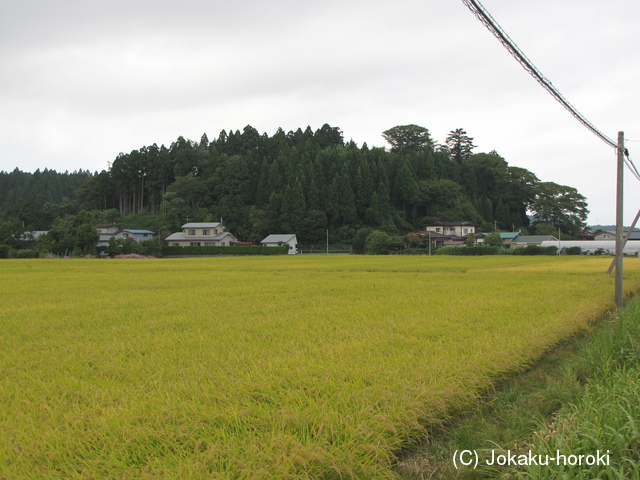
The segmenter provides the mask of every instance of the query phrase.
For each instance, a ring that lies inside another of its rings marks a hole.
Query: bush
[[[0,244],[0,258],[9,258],[10,252],[11,249],[9,245],[4,244]]]
[[[500,248],[489,246],[478,245],[474,246],[456,247],[453,246],[443,247],[437,250],[436,253],[438,255],[451,255],[468,256],[491,255],[495,255],[500,253]]]
[[[575,247],[567,247],[565,250],[565,254],[568,255],[581,255],[582,251],[581,247],[577,246],[573,246]]]
[[[163,252],[162,250],[166,243],[159,237],[154,237],[144,241],[142,241],[139,245],[140,254],[148,256],[161,257]]]
[[[37,250],[25,249],[20,249],[22,250],[17,250],[15,253],[15,257],[20,259],[29,258],[39,258],[39,253]]]
[[[397,254],[404,255],[429,255],[429,252],[430,253],[428,248],[421,248],[413,247],[411,248],[407,248],[403,250],[398,251]]]
[[[168,246],[162,247],[162,256],[180,256],[219,255],[278,255],[287,254],[289,250],[289,245],[277,246],[279,247],[255,246],[232,246],[216,247],[190,246],[186,247],[172,246]]]
[[[388,254],[390,252],[393,242],[391,238],[387,233],[380,230],[375,230],[367,236],[365,243],[365,253],[369,254],[380,255]]]
[[[510,254],[515,255],[557,255],[558,249],[556,246],[543,247],[536,245],[528,245],[525,247],[518,247],[510,249]]]

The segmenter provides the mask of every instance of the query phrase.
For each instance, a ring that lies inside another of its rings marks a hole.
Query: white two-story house
[[[424,225],[426,232],[433,232],[445,235],[449,235],[453,236],[462,237],[466,235],[475,234],[477,225],[473,223],[464,221],[457,222],[442,222]]]
[[[182,232],[174,233],[167,237],[166,241],[169,246],[230,246],[232,242],[237,242],[236,237],[230,233],[224,231],[224,226],[218,222],[212,223],[189,223],[182,225]]]

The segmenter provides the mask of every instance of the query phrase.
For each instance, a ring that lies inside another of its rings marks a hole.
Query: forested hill
[[[304,244],[323,241],[327,228],[339,238],[350,239],[357,229],[365,227],[384,229],[392,234],[418,230],[423,224],[437,220],[472,221],[491,231],[494,226],[507,230],[529,226],[527,211],[533,212],[537,221],[559,226],[568,233],[577,231],[587,215],[585,199],[573,188],[541,181],[531,171],[508,164],[498,153],[474,153],[473,139],[462,129],[452,130],[443,145],[436,144],[426,128],[413,125],[396,126],[382,133],[391,148],[371,148],[344,141],[340,128],[325,125],[314,132],[309,127],[286,133],[280,129],[271,137],[249,126],[240,131],[222,132],[211,141],[206,134],[197,142],[180,137],[168,147],[153,144],[118,156],[107,171],[92,175],[87,172],[69,175],[66,183],[76,189],[77,208],[108,213],[111,220],[135,217],[145,222],[140,227],[175,231],[186,221],[223,220],[228,229],[242,240],[257,241],[269,233],[294,232]],[[15,205],[32,198],[38,205],[50,200],[28,189],[21,194],[14,188],[10,197],[2,187],[2,213],[6,219],[13,203],[13,216],[23,214]],[[3,181],[17,173],[1,175]]]
[[[12,218],[19,218],[25,225],[29,225],[35,230],[47,229],[56,217],[69,213],[76,213],[77,209],[76,194],[78,190],[93,175],[88,171],[81,171],[60,173],[53,170],[38,170],[32,173],[22,172],[17,168],[10,172],[0,171],[0,222]]]

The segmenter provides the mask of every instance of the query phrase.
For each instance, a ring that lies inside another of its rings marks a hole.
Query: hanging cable
[[[461,0],[503,45],[520,64],[558,101],[577,119],[586,127],[607,144],[618,149],[617,143],[612,140],[600,131],[571,105],[552,84],[533,64],[497,23],[492,17],[477,0]]]

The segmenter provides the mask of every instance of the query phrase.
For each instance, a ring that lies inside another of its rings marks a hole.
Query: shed
[[[535,235],[525,236],[521,235],[514,238],[511,242],[511,247],[525,247],[529,245],[535,245],[540,246],[544,242],[556,241],[556,246],[558,239],[551,235]]]
[[[277,246],[285,244],[289,245],[289,249],[288,254],[297,254],[297,239],[295,234],[271,234],[262,240],[260,244],[264,246]]]

